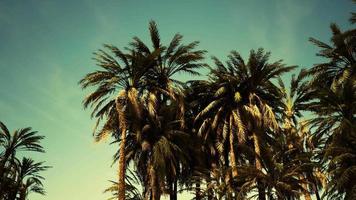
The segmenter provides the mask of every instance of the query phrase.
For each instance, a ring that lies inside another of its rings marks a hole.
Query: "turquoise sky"
[[[287,64],[308,67],[321,60],[315,56],[317,49],[307,41],[310,36],[329,42],[330,35],[329,26],[330,22],[337,22],[343,29],[351,28],[347,20],[355,6],[348,0],[266,0],[214,1],[210,0],[178,1],[147,1],[129,0],[125,1],[63,0],[59,1],[43,0],[0,0],[0,118],[11,130],[22,127],[31,126],[47,137],[43,143],[48,153],[34,156],[39,160],[44,160],[54,168],[45,173],[47,196],[32,195],[31,200],[99,200],[108,197],[101,192],[109,185],[107,180],[116,178],[116,169],[110,167],[113,152],[117,147],[102,143],[97,144],[93,142],[92,133],[93,122],[89,116],[89,112],[82,109],[81,101],[88,91],[81,91],[77,81],[87,73],[95,70],[94,63],[91,59],[93,51],[101,47],[102,43],[111,43],[121,47],[126,46],[132,36],[138,36],[147,41],[147,27],[149,20],[154,19],[158,24],[162,39],[167,42],[177,31],[184,35],[184,41],[190,42],[198,39],[201,43],[200,47],[209,51],[208,56],[215,55],[223,60],[230,50],[236,50],[246,57],[250,49],[261,47],[271,51],[273,59],[283,58]]]

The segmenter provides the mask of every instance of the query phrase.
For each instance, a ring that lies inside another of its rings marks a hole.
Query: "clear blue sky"
[[[208,56],[215,55],[223,60],[230,50],[236,50],[245,56],[251,48],[263,47],[271,51],[273,59],[283,58],[287,64],[308,67],[321,60],[314,56],[317,50],[307,41],[310,36],[329,42],[330,33],[329,28],[330,22],[337,22],[343,29],[351,27],[347,20],[350,12],[356,8],[349,0],[262,0],[218,1],[214,0],[174,1],[148,1],[128,0],[124,1],[64,0],[28,0],[24,1],[0,0],[0,120],[7,124],[10,129],[31,126],[47,137],[43,144],[48,152],[43,155],[36,155],[37,159],[45,161],[54,168],[45,173],[46,179],[45,185],[48,193],[46,197],[32,195],[32,200],[95,200],[107,198],[101,193],[108,185],[107,180],[116,178],[116,169],[110,167],[114,146],[110,146],[106,143],[95,144],[91,135],[93,123],[89,116],[89,112],[82,109],[81,101],[86,94],[77,84],[78,80],[87,73],[95,69],[94,63],[91,59],[93,51],[101,47],[102,43],[111,43],[121,47],[126,46],[133,36],[138,36],[147,41],[147,26],[150,19],[157,20],[162,39],[167,42],[177,32],[184,34],[184,41],[200,40],[200,47],[209,51]]]

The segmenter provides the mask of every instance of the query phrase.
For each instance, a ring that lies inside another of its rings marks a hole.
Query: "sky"
[[[250,50],[262,47],[272,52],[271,61],[282,59],[289,65],[296,65],[307,68],[321,61],[316,55],[317,49],[307,39],[312,36],[328,43],[331,35],[329,27],[331,22],[338,23],[343,30],[351,27],[347,20],[356,7],[348,0],[239,0],[231,1],[201,0],[187,1],[154,0],[148,1],[140,0],[96,0],[25,0],[0,0],[0,121],[4,122],[10,130],[30,126],[46,137],[43,143],[47,153],[31,155],[38,161],[46,161],[52,168],[44,173],[47,196],[31,195],[30,200],[90,200],[107,199],[108,195],[102,192],[109,184],[108,180],[116,180],[116,165],[111,167],[113,154],[118,147],[109,144],[109,142],[95,143],[91,133],[95,122],[90,119],[90,110],[83,110],[82,100],[89,91],[82,91],[77,82],[86,74],[97,69],[91,54],[105,43],[116,45],[121,48],[127,46],[133,36],[137,36],[148,42],[148,22],[153,19],[157,22],[163,42],[167,44],[176,32],[184,35],[183,42],[200,41],[200,48],[208,50],[207,62],[212,63],[210,58],[213,54],[223,61],[231,50],[237,50],[246,58]],[[180,79],[185,80],[195,78],[182,75]],[[187,195],[183,194],[180,199],[188,199]]]

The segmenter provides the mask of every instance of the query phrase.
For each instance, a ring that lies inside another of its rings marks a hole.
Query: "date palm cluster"
[[[29,127],[17,130],[11,133],[5,125],[0,121],[0,200],[24,200],[28,199],[28,194],[32,192],[44,195],[45,191],[43,185],[44,177],[40,174],[50,167],[45,166],[43,162],[37,162],[30,158],[21,156],[22,155],[26,155],[30,152],[39,152],[43,154],[44,150],[40,143],[44,137],[39,135]]]
[[[123,50],[111,45],[106,45],[95,53],[95,59],[99,68],[95,71],[86,75],[79,83],[84,88],[93,88],[83,102],[85,108],[92,107],[92,115],[97,121],[94,132],[95,139],[99,141],[109,136],[113,138],[112,144],[118,145],[118,150],[113,159],[118,162],[118,179],[107,191],[113,193],[113,199],[146,199],[159,200],[163,195],[176,200],[178,192],[190,192],[195,199],[289,199],[311,199],[313,195],[317,199],[356,199],[356,34],[355,29],[342,32],[335,23],[331,25],[332,34],[331,45],[312,38],[311,42],[320,48],[318,55],[324,58],[324,62],[305,69],[299,69],[295,75],[287,76],[287,72],[294,74],[297,67],[286,65],[282,60],[270,61],[270,53],[263,49],[251,50],[246,60],[236,51],[232,51],[224,62],[212,56],[212,64],[205,64],[206,51],[198,48],[198,42],[183,44],[181,35],[177,33],[167,45],[162,44],[156,23],[151,21],[149,25],[151,45],[147,45],[136,36]],[[204,80],[183,80],[179,74],[183,73],[198,77],[203,68],[209,70],[208,78]]]

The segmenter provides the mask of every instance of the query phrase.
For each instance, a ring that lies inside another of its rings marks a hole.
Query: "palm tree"
[[[212,101],[199,114],[195,119],[203,121],[198,132],[203,133],[208,133],[208,128],[213,131],[209,133],[216,134],[218,139],[217,148],[221,156],[224,155],[224,143],[228,142],[228,146],[230,159],[223,159],[226,165],[230,162],[233,170],[233,178],[238,174],[236,168],[237,165],[236,156],[234,152],[237,141],[241,144],[245,144],[252,136],[252,143],[255,153],[255,166],[258,170],[262,170],[261,150],[261,140],[266,138],[268,134],[262,134],[264,130],[272,129],[277,130],[278,126],[273,108],[277,106],[279,102],[279,96],[278,89],[271,80],[293,69],[293,66],[285,66],[281,60],[273,63],[268,63],[270,53],[265,53],[263,49],[258,49],[257,51],[251,50],[247,64],[236,51],[232,51],[226,64],[226,66],[216,58],[213,58],[217,69],[211,69],[209,77],[212,89],[215,93]],[[265,199],[263,186],[259,185],[259,199]]]
[[[355,146],[356,142],[355,135],[356,137],[356,129],[355,125],[350,125],[350,127],[344,127],[344,134],[335,134],[332,139],[332,142],[326,147],[325,152],[325,157],[329,158],[330,162],[328,166],[328,170],[330,177],[330,181],[326,188],[326,194],[328,195],[328,199],[341,199],[350,200],[356,198],[356,185],[354,180],[356,179],[356,164],[355,160],[356,156],[356,150]]]
[[[130,51],[126,54],[116,47],[111,45],[104,45],[104,48],[109,51],[111,55],[102,49],[95,53],[97,64],[102,69],[88,74],[80,81],[83,89],[93,85],[97,89],[88,95],[83,101],[85,109],[89,106],[93,107],[92,116],[97,118],[96,128],[102,120],[106,120],[101,130],[96,133],[96,140],[99,141],[111,134],[115,137],[120,138],[120,154],[118,164],[118,199],[122,200],[125,199],[125,169],[126,165],[125,156],[125,148],[127,131],[137,127],[136,121],[140,121],[141,111],[138,99],[144,88],[144,83],[142,79],[150,65],[142,55],[134,51]],[[130,124],[128,124],[128,118],[130,115]]]
[[[354,199],[356,187],[354,183],[347,180],[355,179],[354,173],[355,163],[351,161],[356,154],[354,147],[354,138],[355,132],[353,124],[356,124],[355,113],[356,97],[355,92],[356,90],[355,85],[356,75],[355,70],[356,56],[355,52],[356,48],[355,37],[356,32],[354,29],[343,32],[333,23],[331,27],[333,34],[331,39],[332,46],[311,38],[312,42],[321,48],[319,55],[327,59],[327,62],[315,65],[309,72],[315,76],[312,85],[318,92],[314,96],[314,101],[310,102],[308,108],[316,115],[310,122],[315,129],[315,137],[320,138],[324,148],[320,153],[321,161],[326,167],[329,174],[329,180],[325,194],[332,199]]]
[[[1,121],[0,123],[0,181],[0,196],[5,192],[3,188],[5,188],[4,183],[5,183],[6,175],[15,163],[17,159],[16,155],[18,151],[27,151],[40,152],[44,152],[44,148],[40,145],[40,141],[45,137],[37,135],[37,132],[32,130],[30,127],[25,128],[16,130],[12,135],[7,127]]]
[[[312,161],[314,147],[306,148],[310,145],[304,145],[305,141],[311,137],[307,128],[307,124],[299,119],[303,116],[302,111],[308,111],[308,104],[312,99],[316,92],[314,88],[310,87],[309,82],[304,80],[308,74],[307,70],[302,69],[296,78],[293,74],[288,92],[281,78],[279,79],[279,83],[282,96],[283,96],[282,101],[281,115],[282,133],[279,140],[281,144],[280,152],[292,152],[284,162],[289,163],[295,159],[299,159],[299,167],[305,165],[314,167],[304,167],[305,169],[301,171],[300,178],[302,180],[306,180],[310,179],[309,182],[311,182],[310,188],[314,188],[314,191],[309,191],[307,182],[303,182],[303,191],[305,199],[311,199],[310,192],[315,192],[317,199],[320,199],[318,192],[318,184],[316,184],[316,178],[313,174],[313,171],[319,171],[320,169],[316,167],[317,163]]]
[[[157,120],[157,112],[161,106],[173,101],[179,102],[183,105],[179,92],[174,85],[181,83],[171,77],[179,72],[187,72],[193,74],[198,74],[195,70],[204,65],[198,61],[203,59],[204,50],[193,50],[199,42],[194,42],[187,45],[180,44],[182,36],[178,34],[175,35],[170,43],[167,47],[161,44],[156,22],[150,21],[149,28],[153,49],[151,51],[139,38],[134,37],[128,49],[129,53],[125,54],[117,48],[111,45],[104,46],[111,51],[112,56],[104,51],[100,50],[97,57],[98,66],[104,69],[89,74],[79,82],[85,88],[89,86],[96,86],[97,90],[89,95],[84,101],[84,106],[92,105],[94,108],[92,116],[98,117],[98,122],[104,118],[106,119],[103,129],[96,135],[101,138],[109,133],[115,134],[120,131],[119,182],[119,199],[124,199],[124,176],[126,135],[133,132],[137,137],[139,143],[141,143],[141,132],[143,124],[141,116],[144,105],[146,106],[151,118]],[[185,109],[181,106],[176,115],[181,118],[181,126],[184,125],[182,117]],[[118,95],[113,97],[112,94],[119,90]]]
[[[212,134],[204,134],[205,138],[200,131],[198,135],[197,127],[201,125],[194,123],[196,117],[210,102],[213,96],[213,92],[212,92],[208,81],[200,80],[196,80],[194,81],[188,81],[184,87],[185,105],[185,114],[186,124],[185,122],[186,132],[190,133],[192,142],[193,143],[192,147],[189,151],[191,156],[190,166],[189,170],[185,172],[185,179],[182,180],[185,183],[187,190],[194,189],[195,191],[195,199],[199,200],[203,199],[205,193],[208,199],[212,198],[213,189],[210,187],[213,174],[209,173],[214,169],[211,167],[218,163],[217,151],[215,145],[215,139]],[[206,185],[206,191],[202,190],[204,182]],[[195,187],[192,185],[195,184]]]
[[[199,50],[194,50],[198,43],[199,42],[194,42],[187,45],[180,44],[182,36],[178,34],[175,35],[169,45],[166,47],[161,44],[159,35],[156,24],[152,21],[149,26],[150,33],[153,49],[152,51],[139,39],[135,37],[133,43],[131,43],[131,47],[138,51],[147,57],[151,59],[154,64],[150,70],[146,77],[147,88],[146,105],[151,123],[155,124],[155,126],[160,125],[158,117],[158,113],[161,108],[171,103],[177,104],[177,109],[175,109],[176,117],[180,124],[180,129],[183,129],[184,125],[184,107],[182,95],[178,87],[181,83],[173,78],[174,75],[181,72],[186,72],[195,75],[199,74],[195,70],[205,65],[199,62],[203,57],[205,51]],[[174,179],[172,184],[177,185],[176,178],[172,177]],[[154,168],[152,166],[150,172],[156,173]],[[176,197],[176,192],[172,195]]]
[[[9,200],[16,200],[18,195],[19,195],[19,199],[26,199],[26,198],[30,192],[33,192],[44,195],[45,194],[42,181],[45,179],[40,174],[40,173],[48,169],[49,167],[43,165],[43,162],[36,162],[29,158],[23,158],[21,162],[15,167],[16,169],[16,174],[13,191],[9,193]]]
[[[311,120],[311,124],[317,128],[314,133],[316,137],[323,138],[323,142],[322,144],[324,148],[321,152],[321,156],[323,156],[323,163],[326,165],[330,180],[326,192],[331,199],[343,198],[344,194],[346,199],[352,199],[356,185],[352,182],[347,181],[352,180],[356,178],[354,171],[356,164],[353,158],[356,154],[355,144],[355,129],[354,125],[356,122],[355,116],[356,112],[355,108],[356,102],[356,96],[355,77],[352,77],[348,80],[347,80],[343,87],[335,91],[327,88],[320,88],[318,95],[318,100],[310,105],[310,110],[316,114],[315,118]]]
[[[142,178],[145,184],[145,193],[146,199],[160,199],[161,193],[169,193],[172,199],[176,199],[177,190],[173,188],[176,187],[176,180],[182,168],[187,165],[188,159],[188,154],[186,149],[189,145],[189,135],[182,130],[180,126],[180,121],[176,119],[176,111],[177,107],[174,103],[169,106],[164,106],[155,114],[156,118],[152,119],[149,115],[149,111],[146,111],[148,117],[144,117],[145,121],[142,128],[142,136],[141,140],[129,140],[133,142],[128,143],[126,151],[128,161],[134,161],[136,169]],[[137,138],[137,135],[133,134],[128,137]]]

